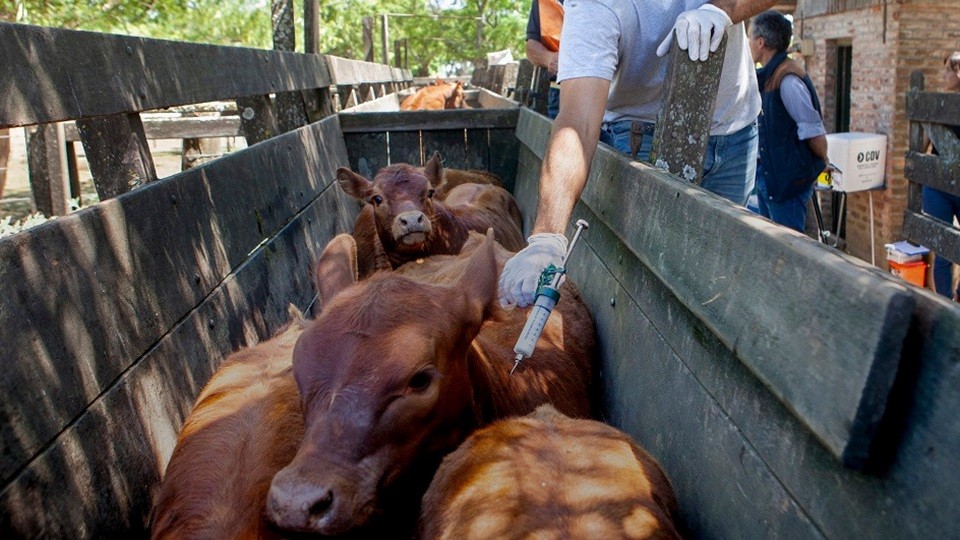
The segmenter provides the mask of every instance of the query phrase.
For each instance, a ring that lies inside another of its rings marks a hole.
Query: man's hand
[[[544,269],[551,264],[560,267],[567,248],[567,238],[561,234],[545,233],[535,234],[528,238],[528,246],[517,253],[507,261],[500,277],[499,284],[499,300],[502,307],[513,305],[525,307],[534,302],[539,278]]]
[[[656,53],[660,57],[668,54],[675,31],[679,48],[688,51],[690,59],[694,61],[706,61],[710,53],[716,51],[727,28],[733,24],[731,19],[725,11],[708,2],[699,8],[681,13],[678,17],[674,26],[659,46]]]

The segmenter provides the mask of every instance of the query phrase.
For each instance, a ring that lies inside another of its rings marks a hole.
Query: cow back
[[[677,510],[675,494],[666,475],[656,460],[623,433],[601,422],[568,418],[549,406],[543,406],[529,416],[498,421],[472,434],[459,448],[444,459],[423,499],[421,514],[421,530],[423,539],[537,538],[679,538],[673,520]]]
[[[488,184],[464,183],[449,191],[444,202],[447,208],[468,230],[483,233],[492,228],[497,242],[509,251],[515,252],[524,248],[526,244],[521,232],[522,218],[519,208],[513,196],[503,188]]]
[[[152,518],[152,538],[277,538],[264,519],[266,495],[273,475],[291,461],[303,436],[304,426],[297,389],[291,370],[292,349],[302,330],[300,322],[296,321],[274,338],[231,355],[214,374],[199,396],[192,412],[185,420],[164,477]]]

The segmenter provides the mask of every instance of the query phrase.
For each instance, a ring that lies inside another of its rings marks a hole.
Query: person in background
[[[759,213],[775,222],[804,233],[805,219],[817,176],[826,168],[828,162],[826,132],[823,124],[820,103],[812,82],[801,67],[787,56],[787,52],[792,36],[792,24],[785,16],[772,10],[760,14],[753,21],[749,35],[749,42],[753,59],[763,66],[757,70],[758,85],[761,93],[762,113],[758,121],[759,131],[759,147],[756,182]]]
[[[742,22],[774,5],[776,0],[690,0],[666,2],[661,0],[579,0],[565,3],[558,77],[563,87],[559,113],[555,121],[542,166],[536,220],[527,246],[507,261],[499,283],[500,304],[526,306],[533,302],[540,273],[550,264],[560,266],[568,243],[563,233],[586,182],[598,139],[639,159],[648,160],[655,123],[664,98],[669,51],[674,38],[692,60],[704,61],[718,48],[725,33],[728,39],[704,165],[702,187],[740,205],[745,204],[754,184],[757,147],[756,119],[761,107],[755,71]],[[639,133],[645,135],[641,144],[631,144]]]
[[[547,98],[547,116],[552,119],[556,118],[559,108],[560,95],[559,85],[556,80],[558,70],[559,48],[563,18],[563,0],[533,0],[528,19],[526,34],[526,57],[535,65],[548,70],[551,76],[551,82]]]
[[[952,194],[924,185],[922,189],[922,207],[924,212],[938,219],[952,224],[955,217],[960,219],[960,196]],[[933,270],[933,276],[934,286],[937,293],[955,300],[960,300],[960,285],[955,291],[952,286],[952,262],[936,254]],[[960,92],[960,51],[955,51],[945,57],[941,74],[942,78],[942,91],[947,92]],[[960,138],[960,126],[953,126],[953,132]],[[939,154],[936,148],[932,148],[934,154]]]

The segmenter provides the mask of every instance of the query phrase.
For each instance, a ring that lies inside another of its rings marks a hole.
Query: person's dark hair
[[[949,66],[951,70],[955,71],[960,71],[960,51],[954,51],[946,56],[944,59],[944,65]]]
[[[778,52],[786,50],[790,43],[792,35],[792,24],[786,17],[777,11],[773,10],[769,10],[756,16],[753,21],[753,38],[763,38],[766,46],[776,50]]]

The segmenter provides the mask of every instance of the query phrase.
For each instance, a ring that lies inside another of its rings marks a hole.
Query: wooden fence
[[[921,195],[923,185],[960,197],[960,140],[950,127],[960,125],[960,93],[937,93],[924,91],[924,78],[922,72],[916,71],[911,76],[911,86],[906,98],[906,115],[909,122],[909,149],[906,155],[905,173],[909,182],[908,207],[905,212],[903,230],[908,239],[927,247],[948,260],[960,262],[960,230],[952,224],[932,217],[923,213]],[[932,142],[940,155],[926,154],[926,139]]]
[[[0,95],[4,96],[0,128],[40,124],[29,139],[31,184],[38,209],[49,216],[68,213],[67,202],[77,185],[73,141],[80,139],[102,200],[157,179],[146,139],[161,135],[154,125],[145,126],[139,115],[143,111],[225,99],[236,100],[239,118],[214,125],[185,121],[182,129],[195,136],[218,136],[237,127],[251,145],[349,107],[410,86],[410,72],[382,65],[328,56],[187,43],[2,23],[0,29]],[[278,113],[272,94],[294,91],[301,98],[287,105],[300,111]],[[63,51],[85,51],[64,63]],[[75,119],[75,131],[57,123]]]

